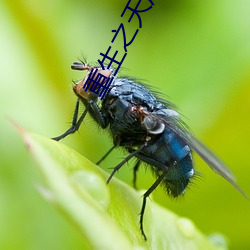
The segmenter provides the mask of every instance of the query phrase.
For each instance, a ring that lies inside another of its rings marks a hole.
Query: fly
[[[134,169],[134,187],[136,180],[136,172],[142,163],[148,164],[157,178],[148,190],[144,193],[140,216],[140,229],[145,240],[146,240],[146,235],[143,228],[143,218],[146,206],[147,197],[152,193],[159,184],[163,185],[170,196],[176,197],[184,193],[195,173],[194,164],[192,157],[192,151],[194,151],[216,172],[229,182],[240,192],[246,197],[244,193],[236,183],[236,179],[232,173],[220,159],[202,143],[191,134],[181,119],[180,114],[175,110],[175,106],[168,101],[159,98],[144,85],[132,79],[126,78],[116,78],[111,84],[107,92],[101,102],[97,94],[83,88],[91,71],[95,71],[109,78],[112,74],[114,70],[95,66],[90,66],[83,62],[74,62],[71,68],[75,70],[87,70],[87,75],[81,80],[74,85],[73,90],[78,98],[76,104],[71,127],[63,134],[52,139],[58,141],[78,130],[87,113],[89,113],[94,120],[103,129],[108,129],[112,136],[114,145],[104,156],[98,163],[100,163],[115,147],[121,147],[125,148],[128,154],[121,163],[115,166],[107,181],[108,184],[116,172],[127,162],[134,157],[137,159]],[[84,104],[85,108],[84,112],[78,117],[80,101]]]

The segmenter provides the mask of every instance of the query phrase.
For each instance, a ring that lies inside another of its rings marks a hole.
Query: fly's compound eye
[[[152,117],[146,116],[148,117],[145,117],[142,123],[142,124],[146,129],[149,133],[154,134],[159,134],[163,132],[165,128],[165,125],[154,118]]]
[[[97,98],[97,95],[101,87],[104,89],[109,87],[110,84],[111,71],[107,68],[103,69],[101,67],[91,66],[83,62],[81,62],[75,61],[70,67],[74,70],[82,70],[80,71],[86,70],[87,72],[86,76],[81,80],[74,85],[73,90],[76,94],[77,96],[83,98],[81,99],[89,100]],[[109,85],[106,86],[106,84],[109,84]]]

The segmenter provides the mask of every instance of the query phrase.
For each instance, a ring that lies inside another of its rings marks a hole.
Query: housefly
[[[78,98],[76,104],[71,127],[63,134],[52,139],[57,141],[78,130],[88,112],[98,125],[104,129],[109,129],[113,139],[113,146],[99,162],[105,158],[114,148],[119,147],[125,148],[128,154],[124,160],[114,168],[110,176],[107,181],[108,184],[113,176],[126,162],[135,157],[137,159],[134,168],[134,185],[136,178],[136,172],[142,163],[149,165],[157,179],[148,190],[144,193],[140,216],[140,229],[145,240],[146,240],[146,235],[143,228],[143,219],[147,198],[155,189],[161,183],[171,197],[176,197],[183,194],[195,173],[194,164],[192,157],[192,151],[194,151],[216,172],[228,181],[239,191],[244,195],[242,191],[235,181],[235,177],[222,161],[215,156],[208,148],[191,134],[181,119],[180,115],[176,110],[174,105],[169,102],[158,97],[144,85],[131,78],[116,78],[111,84],[102,101],[94,92],[84,90],[83,87],[87,80],[91,70],[93,70],[107,77],[111,76],[113,72],[112,68],[108,69],[107,67],[103,69],[97,66],[90,66],[83,62],[74,62],[71,68],[75,70],[87,70],[87,75],[73,86],[73,90]],[[84,112],[78,117],[80,101],[85,107]]]

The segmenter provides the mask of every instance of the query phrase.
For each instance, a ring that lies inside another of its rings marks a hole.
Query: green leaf
[[[144,220],[144,227],[148,240],[145,242],[139,229],[139,214],[141,207],[143,192],[139,192],[113,177],[109,185],[106,185],[108,174],[81,155],[74,150],[56,141],[23,131],[19,128],[25,143],[30,153],[38,164],[39,169],[43,175],[46,188],[42,185],[38,186],[39,190],[47,200],[53,204],[81,233],[84,239],[85,244],[82,249],[106,249],[110,250],[149,249],[226,249],[226,245],[216,245],[209,241],[206,236],[201,233],[189,219],[179,217],[173,213],[158,205],[150,199],[148,199]]]

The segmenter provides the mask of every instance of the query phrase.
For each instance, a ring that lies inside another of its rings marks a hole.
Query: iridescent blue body
[[[240,192],[245,195],[236,183],[233,175],[223,162],[219,159],[202,143],[193,136],[186,127],[181,118],[174,105],[167,101],[160,98],[146,86],[133,79],[127,78],[116,78],[109,87],[103,100],[99,100],[98,95],[93,92],[82,90],[88,80],[89,72],[93,69],[104,76],[108,79],[112,74],[112,69],[104,69],[93,66],[91,67],[81,62],[76,62],[72,65],[72,69],[88,71],[87,76],[76,84],[73,89],[78,98],[76,105],[71,127],[63,134],[52,139],[57,141],[78,130],[87,113],[89,113],[99,126],[104,129],[108,129],[113,139],[114,145],[99,162],[100,163],[114,148],[119,147],[125,148],[129,154],[123,161],[114,168],[107,182],[108,184],[116,172],[128,161],[133,157],[138,158],[134,167],[134,185],[136,178],[136,172],[141,163],[145,163],[150,167],[157,178],[156,180],[143,196],[143,201],[140,216],[140,229],[145,240],[146,238],[143,227],[143,219],[147,198],[160,183],[164,186],[169,195],[176,197],[183,194],[195,172],[192,157],[192,151],[194,151],[215,171],[228,181]],[[81,101],[86,108],[78,119],[79,105]]]
[[[194,174],[192,157],[190,148],[184,140],[180,137],[176,133],[166,126],[158,131],[154,128],[150,130],[144,125],[143,121],[152,114],[160,119],[164,119],[164,123],[172,122],[173,118],[178,117],[178,113],[173,110],[173,106],[169,103],[158,100],[145,86],[127,78],[118,78],[110,87],[110,89],[102,103],[101,112],[105,115],[110,127],[111,134],[113,137],[114,145],[125,147],[130,153],[137,147],[141,145],[148,139],[147,145],[135,155],[139,160],[146,163],[151,166],[153,171],[156,176],[160,176],[163,172],[167,172],[162,182],[169,194],[175,197],[183,193],[188,185],[190,179]],[[167,110],[166,114],[161,111]]]

